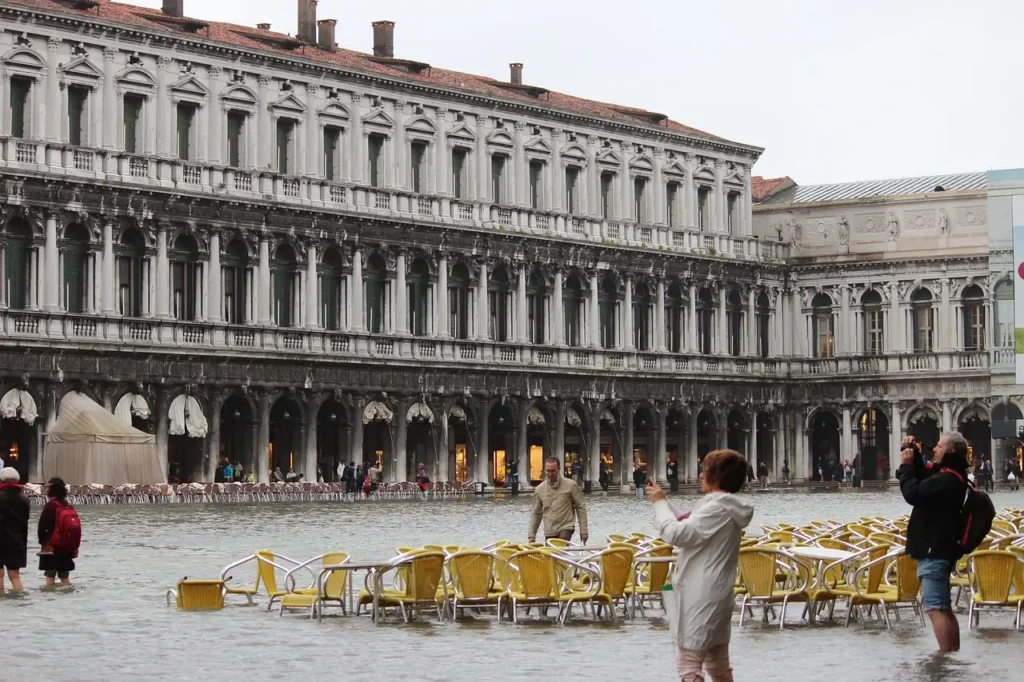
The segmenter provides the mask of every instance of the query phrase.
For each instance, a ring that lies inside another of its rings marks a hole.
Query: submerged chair
[[[381,611],[388,607],[394,607],[399,610],[405,622],[409,622],[416,610],[428,605],[436,609],[439,620],[444,620],[444,610],[447,599],[438,599],[438,586],[442,583],[445,553],[437,551],[422,551],[398,556],[392,560],[387,567],[372,574],[372,579],[367,577],[367,587],[359,595],[359,607],[366,604],[372,604],[375,596],[377,600],[377,609]],[[404,580],[397,583],[393,589],[385,588],[384,579],[387,574],[400,571],[404,573]],[[377,618],[379,614],[375,611],[372,617]]]
[[[343,615],[347,615],[345,600],[345,593],[348,577],[348,570],[323,571],[324,567],[347,564],[350,556],[342,552],[334,552],[315,557],[289,571],[285,578],[285,586],[291,590],[280,599],[279,616],[286,610],[297,609],[309,609],[311,618],[315,616],[322,620],[324,604],[335,603],[340,607]],[[316,562],[320,560],[321,570],[312,586],[304,588],[294,588],[294,573]]]
[[[889,613],[890,609],[899,619],[898,608],[909,607],[917,614],[923,626],[924,623],[923,610],[917,598],[920,590],[920,583],[917,577],[917,562],[897,547],[884,556],[868,562],[857,569],[852,583],[858,593],[850,599],[851,612],[854,606],[880,606],[887,628],[891,628]],[[894,573],[894,584],[877,585],[873,591],[870,578],[866,587],[862,588],[859,576],[865,572],[877,571],[879,566],[883,567],[884,574]]]
[[[556,565],[558,561],[555,555],[542,549],[531,548],[516,553],[509,557],[508,562],[514,577],[510,576],[506,581],[507,595],[511,602],[512,622],[518,622],[518,607],[523,606],[560,606],[561,587],[557,576],[558,572]]]
[[[970,568],[972,596],[969,611],[969,628],[973,629],[978,626],[980,611],[984,609],[1015,609],[1014,628],[1019,631],[1024,604],[1024,594],[1011,594],[1011,588],[1024,561],[1022,557],[1015,552],[995,550],[975,551],[970,558]]]
[[[448,556],[444,564],[451,579],[452,589],[450,595],[453,620],[458,616],[458,609],[496,607],[498,611],[498,619],[501,620],[502,601],[506,595],[506,590],[498,584],[497,576],[507,573],[507,562],[498,554],[481,550],[463,550]]]
[[[252,555],[227,566],[221,572],[220,579],[226,582],[232,578],[228,574],[232,569],[254,561],[256,565],[256,577],[254,583],[251,587],[238,587],[226,584],[225,589],[226,595],[238,595],[245,596],[250,604],[254,604],[254,597],[258,595],[262,586],[269,599],[267,610],[270,610],[274,602],[287,592],[278,587],[276,571],[279,570],[286,574],[293,568],[299,566],[300,562],[280,554],[276,554],[270,550],[259,550]]]
[[[663,559],[673,557],[674,548],[669,545],[659,545],[638,553],[634,557],[634,573],[636,577],[636,584],[628,584],[625,591],[627,597],[631,597],[634,609],[639,607],[642,615],[646,616],[645,603],[648,599],[657,599],[660,603],[662,599],[661,590],[668,580],[673,563],[668,561],[635,563],[637,559],[648,558],[656,558]]]
[[[810,567],[778,549],[760,546],[740,549],[739,566],[742,586],[746,591],[742,597],[740,617],[740,627],[749,607],[760,606],[763,610],[763,620],[767,623],[769,609],[777,604],[781,604],[780,629],[784,628],[786,610],[789,603],[798,602],[807,602],[809,597],[808,586],[812,578]]]

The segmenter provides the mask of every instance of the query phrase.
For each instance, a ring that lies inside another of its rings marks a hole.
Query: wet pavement
[[[528,498],[434,502],[126,506],[81,508],[85,536],[73,593],[42,592],[33,554],[25,574],[26,596],[0,598],[0,680],[274,680],[332,676],[355,680],[530,680],[674,679],[674,657],[666,623],[660,619],[596,625],[579,620],[562,628],[545,623],[499,624],[491,618],[455,623],[374,626],[368,618],[328,618],[321,623],[252,607],[232,606],[214,613],[186,613],[164,606],[164,592],[182,577],[216,578],[222,567],[263,547],[300,559],[332,550],[347,551],[356,560],[388,559],[397,545],[430,543],[483,545],[499,538],[525,539]],[[732,658],[737,680],[928,681],[1024,679],[1014,655],[1024,643],[1024,634],[1012,631],[1013,613],[983,614],[980,631],[968,632],[962,616],[963,650],[954,656],[936,656],[931,632],[907,617],[888,632],[882,624],[792,626],[782,631],[758,623],[733,632]],[[754,525],[828,518],[846,522],[862,515],[896,516],[907,510],[895,488],[885,492],[773,492],[756,494]],[[592,542],[610,533],[651,529],[650,505],[627,496],[589,498]],[[995,506],[1024,506],[1024,493],[995,493]],[[235,576],[249,582],[252,568],[236,569]],[[681,507],[696,498],[679,497]]]

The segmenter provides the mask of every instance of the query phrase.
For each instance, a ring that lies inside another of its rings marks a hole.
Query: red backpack
[[[73,507],[65,502],[59,502],[55,511],[55,517],[54,528],[50,544],[55,551],[70,553],[76,552],[80,548],[82,532],[80,519]]]

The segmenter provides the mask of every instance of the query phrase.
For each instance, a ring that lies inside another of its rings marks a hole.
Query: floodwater
[[[357,561],[392,557],[394,546],[430,543],[486,544],[498,538],[525,538],[528,498],[435,502],[190,505],[86,507],[80,510],[85,534],[74,592],[55,593],[38,590],[43,577],[31,567],[25,572],[26,596],[0,598],[0,680],[269,680],[340,677],[356,680],[537,680],[675,679],[673,650],[666,624],[660,619],[592,625],[581,618],[562,628],[544,623],[498,624],[491,617],[470,622],[373,625],[369,618],[327,618],[321,623],[252,607],[231,606],[217,613],[188,613],[164,606],[164,592],[182,577],[215,578],[224,565],[264,547],[301,559],[335,549],[350,552]],[[736,680],[860,680],[883,681],[1021,680],[1015,653],[1024,642],[1024,632],[1014,633],[1010,611],[982,616],[981,629],[969,633],[962,615],[962,652],[939,657],[930,631],[910,617],[895,623],[892,633],[879,624],[793,626],[781,631],[758,623],[734,630],[731,648]],[[773,492],[756,495],[755,524],[829,518],[846,521],[867,514],[897,515],[907,510],[896,489],[885,492]],[[627,496],[589,498],[591,532],[596,539],[613,532],[651,529],[650,505]],[[995,493],[996,507],[1024,505],[1024,493]],[[233,572],[250,582],[250,568]],[[800,606],[789,613],[795,622]]]

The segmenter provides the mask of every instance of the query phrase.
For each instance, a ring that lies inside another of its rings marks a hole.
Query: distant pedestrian
[[[19,483],[20,473],[12,467],[0,468],[0,595],[5,591],[5,572],[11,583],[11,587],[14,592],[22,592],[24,588],[19,573],[27,564],[28,523],[30,514],[30,504]]]
[[[362,466],[363,465],[356,465],[353,481],[354,481],[354,489],[353,494],[365,493],[368,492],[367,478]]]
[[[40,515],[38,525],[38,539],[42,548],[39,554],[39,570],[43,571],[46,578],[46,586],[53,586],[58,578],[62,584],[70,584],[70,573],[76,569],[74,559],[78,557],[78,552],[81,539],[81,523],[75,510],[67,501],[67,486],[61,478],[52,478],[48,483],[47,496],[49,498]]]
[[[882,480],[887,481],[890,479],[890,461],[887,455],[883,455],[880,460],[880,466],[882,473]]]
[[[782,473],[784,481],[787,485],[792,483],[791,475],[791,471],[788,464],[788,460],[784,459],[783,464]]]
[[[575,457],[570,466],[571,475],[574,481],[576,481],[578,485],[582,485],[583,475],[583,470],[581,458]]]
[[[599,484],[603,492],[604,492],[606,495],[609,489],[610,479],[609,473],[607,469],[603,463],[602,463],[600,467],[599,476]]]
[[[768,468],[763,460],[758,462],[758,478],[762,488],[768,489],[769,477],[769,472]]]
[[[644,497],[644,487],[646,476],[643,468],[639,465],[637,465],[634,470],[633,475],[633,481],[635,486],[636,498],[642,500]]]
[[[223,481],[229,483],[234,481],[235,474],[234,469],[230,462],[226,458],[222,467],[222,477]]]
[[[273,482],[285,482],[285,477],[280,468],[281,467],[276,467],[273,469],[272,478]]]

